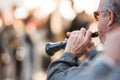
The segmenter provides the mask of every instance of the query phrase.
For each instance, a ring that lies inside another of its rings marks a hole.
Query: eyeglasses
[[[94,12],[94,17],[97,22],[99,19],[100,12],[101,13],[106,12],[108,11],[103,11],[99,12],[95,11],[97,12]]]

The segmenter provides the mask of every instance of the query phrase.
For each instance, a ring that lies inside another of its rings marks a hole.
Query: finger
[[[86,31],[85,37],[85,41],[88,42],[92,39],[91,38],[92,32],[88,30],[89,31]]]
[[[77,35],[78,37],[79,31],[80,30],[74,30],[76,31],[72,31],[71,35],[76,37]]]
[[[91,48],[94,47],[94,42],[92,41],[90,41],[87,46],[89,47],[87,48]]]
[[[72,32],[68,32],[66,34],[68,38],[70,36]]]
[[[80,31],[79,30],[75,30],[74,32],[73,30],[69,38],[67,39],[72,41],[70,43],[75,45],[77,47],[79,44],[80,39],[79,38],[79,33]]]
[[[80,35],[85,35],[86,33],[86,29],[85,28],[81,28],[80,33],[82,34]]]
[[[63,40],[67,41],[69,39],[66,38]]]

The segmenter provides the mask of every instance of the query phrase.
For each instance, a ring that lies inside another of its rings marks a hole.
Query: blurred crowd
[[[61,15],[59,9],[60,6],[58,5],[51,13],[47,14],[41,11],[41,8],[36,8],[29,10],[25,10],[25,8],[20,8],[16,6],[13,6],[5,11],[1,11],[0,14],[0,80],[45,80],[46,76],[46,71],[49,64],[52,60],[60,56],[59,55],[59,54],[52,57],[47,56],[45,50],[45,46],[47,42],[52,42],[63,41],[66,37],[66,32],[69,31],[78,30],[82,27],[84,27],[93,31],[95,31],[97,30],[96,23],[90,14],[88,14],[84,11],[80,12],[79,13],[74,11],[73,6],[72,0],[70,0],[71,4],[70,8],[73,10],[75,14],[73,18],[67,19],[62,16]]]

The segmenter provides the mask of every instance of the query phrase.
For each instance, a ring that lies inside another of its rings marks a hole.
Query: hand
[[[67,41],[66,48],[65,47],[65,52],[70,52],[76,56],[76,57],[80,57],[84,54],[82,53],[86,53],[88,50],[88,48],[92,43],[93,45],[93,41],[91,44],[91,37],[92,33],[90,31],[86,31],[83,27],[80,31],[78,30],[74,31],[70,33],[67,33],[69,37]]]

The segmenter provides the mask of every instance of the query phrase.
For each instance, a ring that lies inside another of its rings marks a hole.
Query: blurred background
[[[97,23],[94,19],[93,14],[94,11],[96,11],[98,6],[99,0],[0,0],[0,80],[46,80],[46,74],[48,66],[50,62],[56,59],[62,54],[63,50],[58,51],[54,56],[50,57],[46,54],[45,49],[45,47],[46,43],[50,42],[54,42],[63,41],[66,37],[66,32],[81,29],[79,28],[84,27],[87,29],[91,30],[92,32],[97,31]],[[101,51],[101,47],[99,47],[100,43],[99,39],[97,38],[96,38],[92,40],[94,40],[96,48]]]

